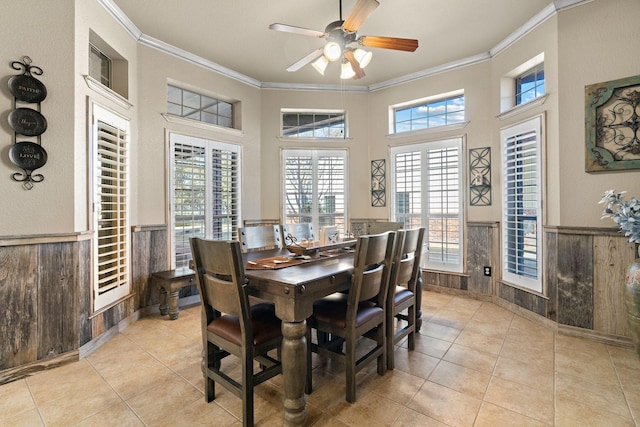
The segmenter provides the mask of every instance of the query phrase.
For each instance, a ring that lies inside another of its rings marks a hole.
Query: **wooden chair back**
[[[309,241],[314,242],[315,238],[312,223],[298,223],[294,224],[282,224],[282,233],[283,239],[285,246],[294,243],[300,244],[305,241]],[[295,239],[292,242],[291,238]]]
[[[404,222],[376,221],[371,221],[366,223],[366,234],[379,234],[388,231],[396,231],[404,227]]]
[[[208,324],[222,313],[237,316],[244,336],[252,336],[250,322],[247,321],[249,317],[249,303],[247,294],[245,290],[245,276],[244,266],[240,249],[240,243],[236,241],[223,241],[207,240],[199,238],[191,238],[190,242],[196,271],[197,284],[201,302]]]
[[[418,228],[409,230],[399,230],[397,233],[390,284],[390,287],[401,286],[408,288],[414,293],[415,287],[420,271],[420,264],[425,228]],[[388,293],[392,296],[393,292]]]
[[[249,252],[253,250],[282,248],[280,225],[265,225],[263,226],[241,227],[238,228],[238,239],[240,243],[242,252]]]
[[[349,290],[349,307],[355,319],[358,303],[362,301],[374,300],[378,306],[384,308],[386,304],[386,298],[391,268],[394,245],[395,232],[392,231],[374,235],[359,236],[356,246],[354,260],[354,272],[352,278],[352,284]]]

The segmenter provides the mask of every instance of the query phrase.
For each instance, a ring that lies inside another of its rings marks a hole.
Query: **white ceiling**
[[[323,77],[309,65],[293,73],[287,72],[286,68],[325,43],[323,39],[269,30],[268,26],[274,22],[324,31],[327,24],[340,18],[340,0],[102,0],[102,4],[115,5],[140,33],[142,39],[159,41],[222,66],[262,83],[281,83],[291,85],[341,85],[338,63],[330,64]],[[380,5],[368,18],[358,31],[357,35],[372,35],[418,39],[419,47],[414,53],[373,48],[373,60],[365,70],[366,76],[359,80],[348,80],[345,84],[368,87],[379,85],[478,56],[485,56],[553,3],[548,0],[380,0]],[[346,18],[357,0],[342,0],[342,18]]]

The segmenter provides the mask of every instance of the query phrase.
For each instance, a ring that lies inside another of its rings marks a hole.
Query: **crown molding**
[[[559,11],[590,2],[595,0],[558,0],[554,1],[495,46],[488,51],[435,67],[367,86],[302,84],[296,84],[273,82],[262,82],[226,67],[146,35],[141,32],[135,25],[112,0],[97,0],[126,31],[135,40],[143,45],[150,47],[211,70],[225,76],[259,89],[307,90],[312,91],[369,92],[388,88],[405,83],[471,65],[488,60],[499,54],[526,35]]]

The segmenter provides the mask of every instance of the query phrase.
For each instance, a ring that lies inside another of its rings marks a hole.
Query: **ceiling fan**
[[[373,55],[358,46],[414,52],[418,46],[418,40],[410,39],[367,35],[358,37],[356,32],[368,17],[379,5],[379,0],[358,0],[356,4],[346,20],[342,20],[342,0],[340,0],[340,19],[327,25],[324,32],[300,27],[277,23],[271,24],[268,29],[326,39],[327,41],[324,47],[318,48],[288,67],[287,71],[294,72],[311,62],[314,68],[323,75],[328,63],[342,59],[341,78],[346,79],[352,78],[357,79],[362,78],[365,74],[363,70],[370,61]]]

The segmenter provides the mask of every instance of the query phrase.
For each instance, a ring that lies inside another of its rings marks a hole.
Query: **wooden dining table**
[[[276,314],[282,321],[283,340],[281,350],[281,360],[283,371],[283,422],[285,426],[302,426],[306,420],[306,399],[304,391],[306,372],[306,319],[313,314],[313,302],[332,293],[348,289],[353,269],[353,251],[334,249],[330,255],[323,256],[321,251],[313,255],[310,259],[288,266],[285,257],[290,257],[291,253],[285,249],[250,252],[243,254],[246,265],[245,275],[248,279],[248,291],[250,295],[274,301]]]

